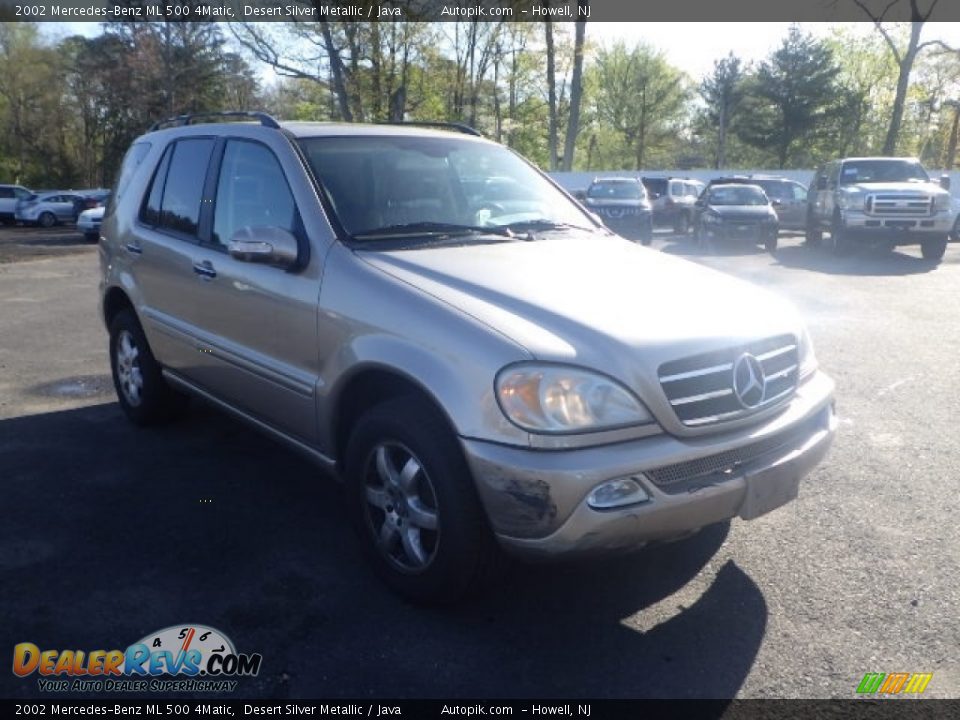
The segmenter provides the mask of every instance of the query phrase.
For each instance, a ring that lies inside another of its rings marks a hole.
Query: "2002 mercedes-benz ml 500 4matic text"
[[[481,583],[501,548],[528,559],[627,548],[686,534],[732,517],[752,519],[795,498],[799,481],[824,457],[835,431],[832,382],[818,367],[809,337],[792,307],[759,289],[690,262],[638,246],[606,230],[570,196],[511,150],[470,133],[405,125],[282,124],[255,112],[251,122],[207,122],[183,116],[138,138],[127,153],[101,227],[102,303],[118,400],[131,420],[141,425],[171,418],[187,394],[200,396],[312,456],[343,481],[365,550],[385,582],[410,598],[433,601],[455,599]],[[512,201],[486,199],[485,189],[509,181],[524,190]]]

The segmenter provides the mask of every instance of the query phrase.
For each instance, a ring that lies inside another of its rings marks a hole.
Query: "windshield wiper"
[[[563,222],[553,221],[543,218],[521,221],[507,224],[501,227],[515,231],[520,230],[579,230],[592,232],[596,232],[599,228],[594,228]]]
[[[450,236],[472,234],[494,235],[511,238],[515,236],[513,232],[509,227],[499,226],[486,226],[424,221],[390,225],[375,229],[352,234],[352,238],[360,240],[403,237],[408,236]]]

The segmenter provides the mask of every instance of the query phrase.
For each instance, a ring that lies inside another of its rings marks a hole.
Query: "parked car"
[[[99,240],[100,232],[100,228],[105,209],[103,205],[82,211],[77,220],[77,229],[82,232],[87,242],[95,243]]]
[[[17,202],[15,213],[16,220],[26,223],[36,224],[42,227],[48,228],[63,222],[75,223],[83,205],[83,197],[77,194],[54,191],[45,193],[33,194]]]
[[[687,178],[659,177],[643,177],[642,182],[646,188],[652,204],[653,220],[656,225],[670,225],[678,234],[687,234],[692,226],[694,212],[693,205],[702,192],[705,183]]]
[[[184,406],[184,393],[201,397],[306,454],[345,484],[347,508],[374,569],[393,589],[415,600],[446,601],[484,587],[499,548],[531,560],[610,551],[683,535],[734,517],[753,519],[795,498],[800,482],[823,458],[836,431],[832,382],[818,367],[809,337],[792,306],[762,289],[675,256],[651,251],[609,232],[546,175],[505,147],[472,134],[402,125],[282,123],[262,113],[236,114],[259,121],[193,125],[194,116],[176,118],[136,139],[125,157],[100,231],[101,307],[119,405],[139,426],[169,420]],[[503,212],[467,198],[460,177],[510,178],[538,201],[538,212]],[[663,302],[679,293],[698,302]],[[217,447],[208,447],[208,462],[217,463]]]
[[[639,239],[643,245],[650,245],[653,235],[652,210],[644,187],[639,179],[619,177],[595,178],[584,195],[584,201],[587,207],[598,215],[607,227],[628,239]]]
[[[767,175],[751,175],[727,176],[711,179],[707,186],[722,184],[751,184],[760,187],[769,198],[778,218],[779,230],[805,231],[807,224],[807,200],[808,190],[806,186],[789,178]]]
[[[716,241],[726,241],[738,239],[747,239],[760,244],[769,252],[775,251],[778,243],[778,217],[768,197],[758,185],[735,183],[710,185],[696,203],[696,216],[694,222],[694,236],[699,243],[704,244]]]
[[[25,199],[33,194],[33,192],[24,187],[17,185],[10,185],[4,184],[0,186],[0,222],[7,224],[15,222],[16,216],[16,206],[19,201]]]
[[[86,210],[105,206],[110,194],[110,189],[97,189],[93,190],[76,191],[76,193],[82,197],[82,210]]]
[[[944,175],[938,184],[933,182],[919,161],[914,158],[883,157],[842,158],[826,164],[818,170],[808,196],[808,213],[807,242],[811,245],[820,245],[824,231],[829,233],[833,251],[841,255],[857,243],[879,243],[886,247],[920,244],[924,259],[939,261],[945,253],[947,241],[955,222],[949,190],[949,176]]]

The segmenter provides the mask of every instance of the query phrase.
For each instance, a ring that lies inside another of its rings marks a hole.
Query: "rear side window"
[[[217,191],[213,228],[213,242],[224,247],[235,232],[244,227],[278,227],[295,234],[298,225],[295,202],[279,162],[270,150],[259,143],[231,139],[226,146],[223,157]]]
[[[114,190],[104,214],[111,214],[117,198],[122,196],[134,175],[134,171],[139,167],[151,148],[151,143],[145,142],[131,144],[122,162],[114,184]]]
[[[145,222],[164,229],[193,236],[198,232],[203,189],[214,142],[211,138],[181,139],[167,150],[154,178],[140,218]]]

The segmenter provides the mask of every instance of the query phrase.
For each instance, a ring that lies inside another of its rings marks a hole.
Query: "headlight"
[[[811,339],[806,328],[803,329],[800,335],[798,348],[799,366],[799,378],[801,382],[807,377],[816,371],[818,364],[815,355]]]
[[[496,380],[497,399],[503,412],[515,424],[528,431],[543,433],[573,433],[652,423],[653,418],[639,400],[620,384],[600,374],[575,367],[525,364],[511,366],[501,371]]]
[[[934,201],[933,206],[934,212],[948,211],[951,206],[951,198],[949,194],[943,193],[934,196]]]
[[[861,191],[840,192],[837,202],[838,206],[842,209],[849,210],[851,209],[856,210],[863,209],[865,200],[865,194]]]

